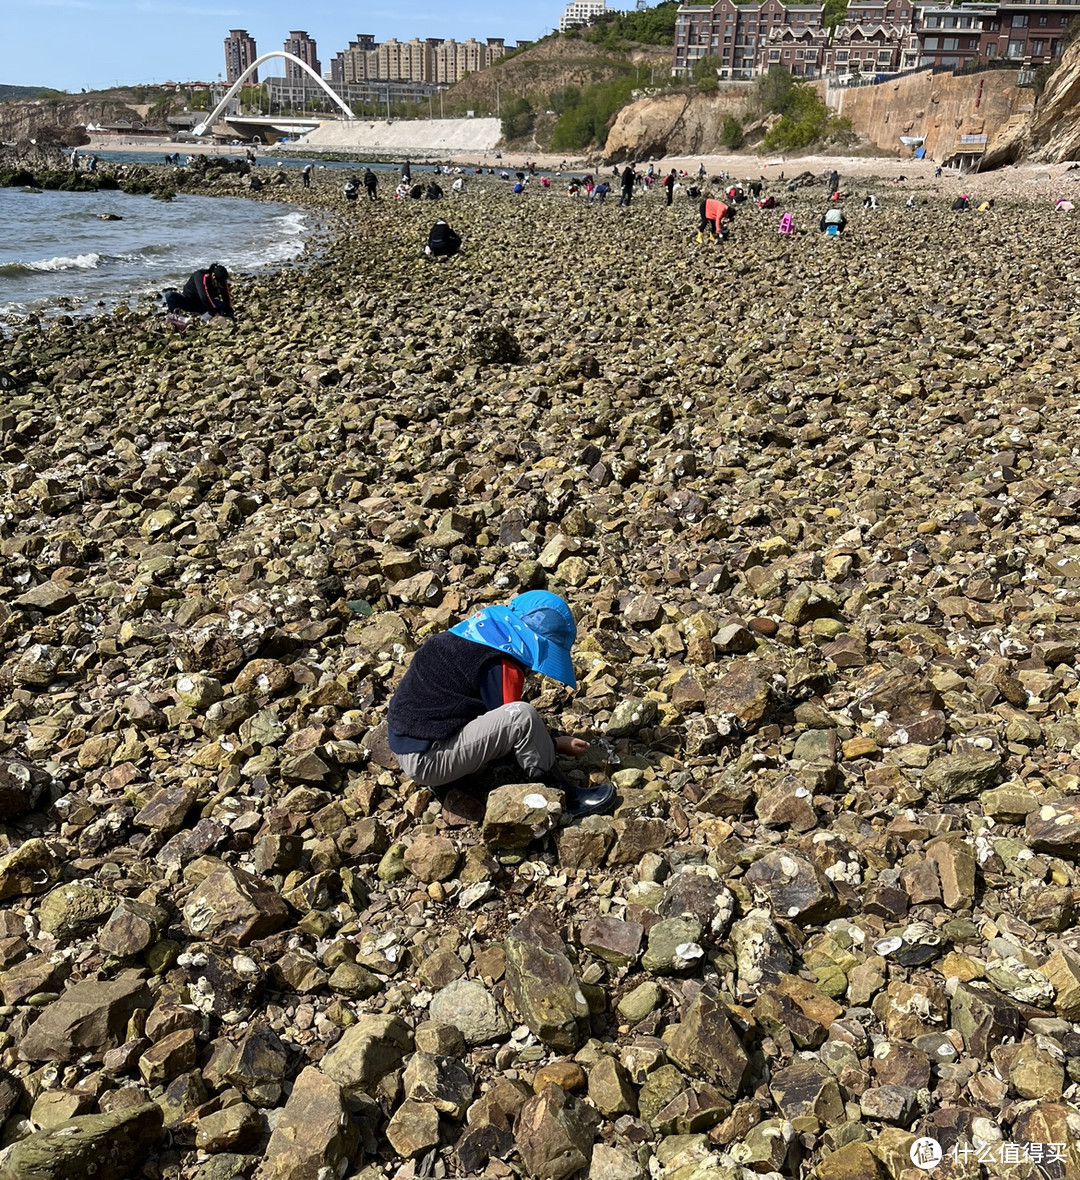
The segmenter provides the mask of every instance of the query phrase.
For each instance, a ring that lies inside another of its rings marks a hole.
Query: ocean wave
[[[60,256],[27,262],[20,261],[0,264],[0,275],[14,276],[36,272],[51,272],[73,270],[85,270],[98,268],[103,256],[97,253],[87,253],[73,256]]]

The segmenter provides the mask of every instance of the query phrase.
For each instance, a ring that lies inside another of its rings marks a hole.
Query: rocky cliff
[[[15,143],[36,138],[44,130],[52,131],[72,129],[90,124],[110,124],[120,119],[135,120],[141,117],[135,109],[117,101],[78,101],[74,96],[70,101],[56,100],[15,101],[0,103],[0,142]]]
[[[1056,163],[1080,157],[1080,40],[1076,40],[1066,48],[1060,65],[1051,76],[1040,99],[1025,119],[1013,120],[989,146],[982,166],[986,169],[1028,158],[1045,163]]]
[[[724,119],[727,114],[744,115],[752,89],[745,85],[726,87],[714,95],[665,93],[634,102],[619,112],[609,132],[604,151],[605,159],[613,162],[671,155],[692,155],[721,151],[720,136]]]

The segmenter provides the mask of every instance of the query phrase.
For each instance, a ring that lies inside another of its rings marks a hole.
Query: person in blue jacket
[[[547,591],[532,591],[516,596],[508,605],[490,605],[448,631],[429,637],[416,652],[390,703],[388,713],[389,745],[403,771],[422,786],[441,787],[474,773],[492,761],[513,754],[529,782],[536,781],[564,792],[566,812],[575,817],[606,812],[614,802],[614,790],[610,783],[579,788],[555,768],[556,755],[580,756],[590,748],[584,740],[568,736],[552,737],[535,708],[521,699],[528,670],[577,688],[570,652],[577,628],[568,603]]]

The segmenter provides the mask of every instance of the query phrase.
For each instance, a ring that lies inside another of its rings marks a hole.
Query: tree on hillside
[[[823,25],[828,30],[832,30],[840,26],[843,22],[847,12],[848,0],[824,0]]]
[[[771,65],[766,73],[758,77],[754,85],[754,103],[763,114],[773,113],[783,114],[789,102],[795,83],[790,71],[779,65]]]
[[[508,141],[519,139],[531,133],[535,124],[535,112],[528,100],[523,97],[517,97],[503,104],[503,111],[501,121],[501,130],[503,138]]]
[[[674,40],[675,26],[678,4],[677,0],[664,0],[652,8],[641,10],[607,12],[594,17],[587,28],[580,30],[578,35],[590,42],[612,48],[617,48],[620,42],[636,42],[642,44],[671,45]]]

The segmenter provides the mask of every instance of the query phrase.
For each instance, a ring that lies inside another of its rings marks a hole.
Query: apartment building
[[[1002,2],[997,4],[966,4],[957,9],[935,4],[923,7],[916,37],[918,44],[918,65],[963,67],[979,61],[1005,60],[1023,67],[1034,67],[1048,62],[1060,52],[1063,35],[1076,10],[1047,4]]]
[[[796,77],[888,74],[920,66],[962,67],[976,61],[1004,60],[1019,66],[1037,66],[1059,53],[1066,26],[1076,10],[1061,4],[1005,0],[995,3],[983,0],[950,8],[940,0],[852,0],[842,23],[832,31],[824,28],[822,4],[786,4],[779,0],[765,0],[757,5],[718,0],[713,5],[680,5],[677,16],[671,73],[690,77],[696,64],[706,56],[718,59],[717,77],[727,80],[746,80],[765,72],[772,65],[783,65]]]
[[[472,38],[459,42],[454,39],[426,38],[400,42],[394,38],[378,44],[371,35],[360,34],[344,51],[337,54],[331,63],[331,82],[346,85],[377,81],[421,82],[447,86],[461,80],[467,73],[474,73],[486,68],[505,54],[507,47],[504,38],[489,38],[483,42]]]
[[[283,45],[283,50],[302,61],[321,77],[321,64],[318,59],[316,42],[304,31],[291,31]],[[291,82],[300,82],[306,75],[302,68],[292,62],[286,61],[286,72],[285,77]]]
[[[246,68],[254,62],[258,56],[255,40],[244,30],[231,30],[224,41],[224,47],[227,83],[231,85],[238,80]],[[252,84],[258,84],[258,75],[256,70],[249,79]]]
[[[565,7],[559,21],[559,31],[564,32],[573,27],[589,24],[596,17],[604,14],[609,10],[605,0],[572,0]]]

